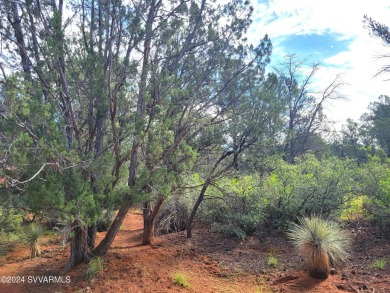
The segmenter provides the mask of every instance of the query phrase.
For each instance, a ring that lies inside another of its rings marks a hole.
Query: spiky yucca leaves
[[[291,227],[288,233],[289,238],[293,241],[299,252],[307,259],[309,272],[312,277],[320,279],[325,279],[329,276],[331,263],[335,264],[346,261],[349,255],[347,251],[349,244],[349,240],[346,234],[341,230],[337,224],[331,221],[323,219],[319,217],[305,217],[300,219],[298,224],[292,223]]]
[[[31,249],[30,258],[34,258],[40,255],[41,251],[39,243],[39,239],[42,235],[44,231],[41,225],[35,223],[31,223],[27,228],[25,232],[25,237],[27,242]]]

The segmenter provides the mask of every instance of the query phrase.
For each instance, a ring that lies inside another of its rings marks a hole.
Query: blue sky
[[[390,48],[384,46],[380,40],[369,36],[369,32],[363,26],[363,16],[366,14],[383,23],[390,25],[390,0],[361,1],[353,0],[251,0],[254,7],[254,21],[248,33],[249,39],[256,43],[267,33],[273,42],[273,52],[270,70],[280,62],[286,54],[295,54],[302,59],[307,59],[307,64],[320,62],[321,67],[316,76],[314,87],[319,90],[330,84],[339,73],[345,83],[341,93],[346,99],[334,102],[328,106],[327,115],[338,124],[336,128],[340,129],[342,123],[348,118],[358,119],[366,110],[369,103],[377,99],[378,95],[385,94],[390,95],[390,81],[383,81],[390,76],[374,77],[384,61],[377,58],[380,54],[390,54]],[[386,61],[390,64],[390,58]]]
[[[339,40],[337,35],[330,33],[325,33],[323,34],[315,34],[291,35],[288,36],[279,43],[278,46],[290,51],[300,56],[305,56],[314,62],[328,58],[333,56],[344,50],[348,50],[348,46],[352,41],[352,39],[345,39]]]

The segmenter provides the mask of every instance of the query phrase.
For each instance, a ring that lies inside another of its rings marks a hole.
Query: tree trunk
[[[132,205],[131,201],[128,201],[127,203],[123,205],[121,209],[118,212],[115,219],[111,225],[105,237],[104,238],[97,247],[93,250],[93,254],[97,256],[101,256],[105,254],[111,245],[115,238],[115,237],[119,230],[129,210]]]
[[[160,196],[157,201],[155,208],[153,208],[152,203],[151,201],[147,202],[144,203],[143,211],[144,227],[143,236],[143,240],[142,245],[148,245],[153,244],[154,240],[154,232],[155,220],[159,210],[164,200],[164,198]]]
[[[96,234],[97,228],[96,223],[95,223],[88,227],[88,236],[87,243],[88,241],[88,246],[92,252],[95,246]]]
[[[70,269],[77,264],[83,262],[88,263],[91,257],[91,252],[88,245],[88,240],[87,227],[82,225],[79,220],[75,220],[72,224],[72,232],[75,235],[72,237],[71,244],[70,258],[64,269],[64,273]]]
[[[195,217],[198,209],[204,198],[204,196],[209,185],[209,184],[207,181],[203,186],[198,198],[194,206],[190,216],[187,222],[187,227],[186,225],[187,233],[187,238],[191,238],[192,237],[192,233],[193,223]]]

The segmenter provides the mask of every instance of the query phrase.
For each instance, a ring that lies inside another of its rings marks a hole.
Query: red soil
[[[28,259],[29,251],[27,247],[17,246],[13,252],[0,257],[0,276],[24,276],[24,283],[14,284],[0,284],[0,292],[117,292],[222,292],[384,292],[390,292],[390,265],[386,265],[385,270],[376,270],[372,265],[375,260],[385,257],[390,261],[390,241],[374,236],[378,232],[364,223],[355,222],[349,226],[353,243],[351,259],[343,268],[338,268],[337,272],[326,280],[316,280],[308,276],[303,259],[295,253],[291,245],[281,237],[261,239],[251,237],[244,241],[209,232],[205,229],[196,230],[193,239],[187,239],[184,232],[159,237],[153,246],[140,246],[142,231],[142,215],[130,213],[127,217],[111,248],[104,257],[105,263],[103,271],[92,281],[87,280],[87,264],[80,264],[68,273],[61,273],[69,255],[69,245],[64,249],[56,239],[42,246],[43,252],[42,256],[33,260]],[[183,274],[190,284],[190,289],[174,284],[173,278],[176,273]],[[268,256],[271,251],[279,261],[275,269],[267,265]],[[62,276],[61,283],[47,283],[49,276]],[[36,281],[39,276],[46,276],[46,283]],[[21,281],[21,279],[8,279],[4,281]],[[105,235],[99,232],[99,240]]]

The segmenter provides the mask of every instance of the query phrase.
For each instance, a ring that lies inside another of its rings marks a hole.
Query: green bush
[[[380,228],[384,236],[390,239],[390,164],[387,162],[381,163],[379,159],[374,157],[366,164],[363,167],[362,177],[360,182],[362,193],[366,195],[367,199],[363,207],[370,217]]]
[[[315,278],[326,279],[330,272],[330,268],[331,264],[337,264],[346,261],[349,255],[347,251],[349,244],[349,239],[343,231],[334,222],[317,217],[306,217],[299,219],[299,223],[292,223],[288,235],[295,245],[300,253],[306,258],[310,275]]]
[[[92,280],[93,279],[103,270],[104,264],[104,258],[100,257],[95,257],[89,262],[87,271],[87,275],[88,279]]]
[[[304,216],[308,216],[314,214],[326,216],[338,216],[346,202],[350,200],[355,192],[353,188],[355,184],[354,180],[357,166],[348,160],[341,160],[335,157],[328,158],[320,161],[313,155],[308,154],[300,158],[297,158],[295,164],[289,164],[282,161],[276,162],[274,169],[262,182],[261,191],[261,195],[266,203],[266,205],[262,210],[264,220],[262,223],[262,230],[272,230],[276,229],[286,231],[290,223],[297,215]]]
[[[4,205],[0,205],[0,231],[2,231],[6,233],[11,233],[20,232],[22,223],[23,221],[23,215],[16,211],[14,208],[5,206]]]
[[[314,214],[337,217],[341,215],[343,209],[358,191],[354,180],[358,178],[357,165],[351,160],[341,160],[336,157],[325,158],[319,161],[314,155],[307,154],[297,159],[294,164],[289,164],[281,160],[273,160],[264,167],[269,172],[263,172],[262,176],[255,174],[238,176],[231,178],[223,178],[216,182],[208,188],[206,197],[200,208],[198,219],[202,219],[207,224],[212,225],[213,231],[223,232],[228,235],[238,237],[242,239],[255,234],[264,236],[275,230],[287,231],[290,222],[298,216],[308,216]]]
[[[255,175],[245,175],[232,178],[225,178],[219,181],[217,187],[210,186],[208,193],[215,198],[205,200],[200,212],[203,221],[212,225],[212,230],[218,232],[223,232],[224,234],[242,239],[255,234],[259,225],[262,221],[263,217],[261,212],[261,208],[264,204],[263,199],[259,196],[258,187],[259,176]]]

